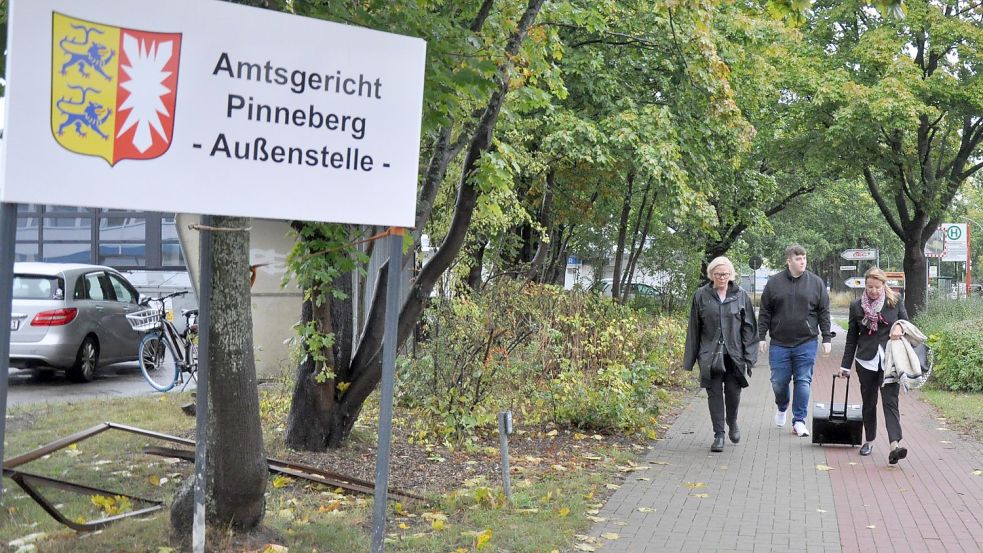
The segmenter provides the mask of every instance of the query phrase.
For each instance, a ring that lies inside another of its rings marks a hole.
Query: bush
[[[440,299],[425,312],[421,344],[415,359],[402,359],[397,387],[401,404],[418,409],[424,416],[415,420],[415,436],[422,439],[436,438],[446,442],[468,442],[480,428],[494,429],[495,410],[506,407],[520,410],[526,422],[551,421],[562,425],[598,431],[642,432],[658,412],[658,387],[679,384],[689,376],[680,367],[685,333],[683,322],[667,317],[656,317],[590,293],[564,291],[559,288],[497,279],[472,296]]]
[[[983,392],[983,321],[980,317],[983,312],[983,300],[975,299],[951,300],[938,298],[929,302],[916,319],[916,324],[929,338],[929,344],[935,351],[934,386],[954,391]]]
[[[971,319],[951,324],[940,332],[929,335],[929,344],[935,351],[935,365],[933,370],[936,385],[952,391],[983,392],[983,319]]]

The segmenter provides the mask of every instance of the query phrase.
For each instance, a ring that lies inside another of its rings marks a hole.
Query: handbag
[[[723,340],[721,335],[717,340],[716,345],[711,357],[710,368],[711,377],[725,375],[726,367],[724,358],[725,352],[724,354]]]

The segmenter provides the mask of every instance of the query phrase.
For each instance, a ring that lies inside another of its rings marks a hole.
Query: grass
[[[923,398],[942,412],[948,423],[963,432],[974,437],[983,443],[983,394],[977,393],[970,393],[954,392],[927,387],[922,393]]]
[[[453,492],[434,498],[430,504],[390,505],[387,540],[389,551],[420,552],[476,551],[481,540],[489,539],[485,551],[528,552],[572,549],[577,535],[589,531],[592,516],[611,492],[609,486],[633,474],[631,465],[645,447],[583,439],[575,457],[559,466],[544,454],[542,459],[527,456],[514,459],[513,506],[505,506],[498,482],[480,479],[456,484]],[[264,525],[273,539],[293,551],[345,552],[369,550],[372,502],[368,496],[342,494],[340,490],[271,475]],[[117,431],[108,431],[21,467],[24,471],[56,477],[144,497],[162,499],[168,506],[180,484],[192,475],[192,465],[182,462],[173,462],[141,453],[145,445],[158,445],[155,440]],[[180,405],[189,401],[189,393],[12,408],[9,415],[6,454],[8,458],[104,421],[111,421],[183,436],[191,435],[195,420],[180,412]],[[0,544],[42,532],[37,551],[57,553],[96,552],[158,553],[171,551],[169,509],[142,519],[128,519],[91,534],[78,534],[54,521],[8,478],[0,520]],[[93,520],[107,515],[88,496],[49,491],[51,496],[72,519]],[[267,444],[276,444],[283,428],[266,420]],[[221,529],[209,528],[210,539],[227,539]],[[248,551],[262,550],[264,542]],[[241,550],[220,545],[219,550]],[[681,392],[671,399],[678,402]]]

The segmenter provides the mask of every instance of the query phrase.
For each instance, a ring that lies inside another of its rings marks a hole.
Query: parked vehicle
[[[135,361],[143,334],[132,329],[125,315],[140,310],[139,294],[123,275],[111,268],[95,264],[33,263],[15,263],[14,268],[10,355],[10,367],[65,370],[69,379],[80,383],[92,380],[98,367],[118,362]]]
[[[655,288],[647,284],[632,282],[631,289],[628,295],[629,299],[642,298],[660,298],[660,293]],[[612,295],[613,283],[612,279],[602,279],[595,284],[592,289],[597,292],[609,297]]]

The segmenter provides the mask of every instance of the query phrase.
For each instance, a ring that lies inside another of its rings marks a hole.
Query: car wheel
[[[90,336],[84,339],[78,351],[75,363],[67,372],[68,378],[75,382],[90,382],[94,377],[98,361],[99,349],[95,339]]]

